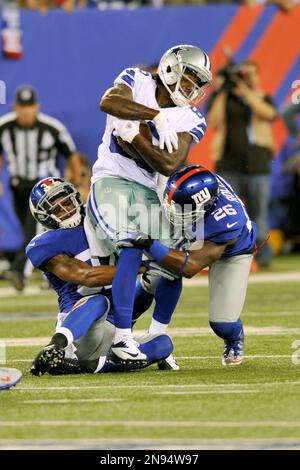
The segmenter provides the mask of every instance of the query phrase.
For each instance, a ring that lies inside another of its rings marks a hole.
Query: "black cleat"
[[[31,366],[30,370],[31,374],[36,376],[40,376],[44,374],[50,369],[55,369],[59,367],[63,362],[65,353],[64,349],[54,344],[49,344],[51,345],[46,346],[43,350],[38,353]]]
[[[48,369],[48,373],[52,375],[62,375],[79,374],[83,373],[88,372],[84,367],[82,367],[77,359],[65,358],[59,363],[58,363],[56,367],[51,367]]]

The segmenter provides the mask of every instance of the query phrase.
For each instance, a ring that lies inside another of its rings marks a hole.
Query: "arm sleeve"
[[[31,242],[27,245],[26,250],[26,254],[32,263],[34,267],[44,271],[45,266],[48,261],[55,256],[59,254],[66,254],[64,247],[64,239],[61,235],[59,231],[51,231],[43,232],[43,233],[33,238]]]
[[[205,118],[198,112],[199,114],[199,118],[197,123],[189,132],[189,133],[192,137],[195,144],[199,143],[202,139],[205,133],[207,127]]]
[[[124,84],[126,85],[133,90],[135,87],[137,70],[132,68],[127,68],[121,72],[115,80],[114,82],[114,86],[116,86],[120,84]]]

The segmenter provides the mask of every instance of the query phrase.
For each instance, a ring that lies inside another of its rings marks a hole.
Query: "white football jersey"
[[[98,149],[98,158],[93,167],[92,183],[98,180],[109,177],[118,178],[134,181],[156,191],[157,183],[157,172],[150,167],[147,163],[142,160],[136,160],[131,157],[118,145],[116,137],[113,134],[114,128],[112,123],[115,117],[108,115],[104,135],[101,143]],[[129,68],[120,73],[114,83],[115,86],[119,84],[124,84],[128,86],[132,89],[134,101],[150,108],[155,109],[160,109],[155,97],[157,85],[156,81],[152,78],[151,74],[137,68]],[[165,113],[167,111],[170,122],[173,128],[177,132],[189,132],[193,138],[194,143],[198,143],[202,138],[206,129],[206,124],[205,119],[197,109],[187,106],[182,107],[176,107],[164,108]],[[158,134],[153,122],[148,121],[153,136],[152,143],[158,146]]]

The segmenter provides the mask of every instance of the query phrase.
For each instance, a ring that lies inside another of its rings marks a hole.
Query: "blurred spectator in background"
[[[249,6],[260,5],[264,4],[267,5],[274,5],[279,7],[282,11],[289,12],[293,11],[294,7],[296,3],[299,3],[299,0],[244,0],[243,2],[244,4]]]
[[[290,135],[273,164],[271,178],[271,203],[270,208],[271,240],[272,246],[275,252],[299,250],[300,246],[300,126],[298,118],[300,118],[300,103],[291,103],[284,108],[282,112],[282,117],[288,130]]]
[[[90,186],[92,173],[92,166],[90,161],[87,156],[83,153],[78,152],[78,157],[79,155],[81,165],[80,180],[76,185],[76,187],[80,194],[81,199],[85,205],[86,204],[87,198],[90,190]],[[72,173],[68,167],[65,172],[65,179],[73,183],[74,184]]]
[[[21,8],[34,9],[38,9],[41,13],[45,13],[49,10],[53,8],[60,8],[69,13],[73,12],[74,8],[78,6],[79,7],[86,7],[90,3],[94,3],[93,0],[19,0],[19,5]]]
[[[100,9],[108,9],[135,8],[141,6],[150,6],[154,7],[171,6],[193,5],[216,4],[228,4],[237,3],[252,6],[264,4],[269,5],[275,5],[285,12],[289,12],[293,11],[295,4],[299,3],[299,0],[19,0],[18,3],[23,8],[37,9],[45,12],[54,7],[59,7],[68,12],[72,12],[75,7],[97,7]],[[1,1],[8,2],[15,0],[3,0]]]
[[[298,103],[292,103],[284,108],[282,112],[282,117],[288,130],[290,135],[300,144],[300,127],[298,123],[297,125],[297,120],[300,116],[300,102]]]
[[[237,65],[231,64],[219,72],[216,81],[217,88],[211,97],[208,107],[208,123],[216,131],[213,146],[213,152],[217,173],[224,177],[232,186],[235,191],[246,203],[250,217],[256,222],[258,233],[258,244],[262,243],[268,236],[268,207],[270,184],[269,178],[273,147],[273,137],[271,127],[271,123],[277,114],[271,98],[259,87],[259,70],[256,63],[248,59]],[[266,266],[270,264],[272,255],[271,247],[266,243],[259,251],[256,257],[258,264]]]
[[[81,161],[71,137],[64,125],[59,121],[39,112],[39,105],[35,89],[29,86],[23,86],[16,91],[14,106],[14,112],[5,115],[0,118],[0,170],[2,166],[5,154],[10,178],[10,185],[13,197],[15,211],[23,227],[25,239],[22,248],[12,256],[9,278],[17,290],[22,291],[24,287],[24,269],[26,262],[25,247],[36,233],[36,224],[30,212],[28,203],[31,190],[39,179],[49,176],[59,176],[60,174],[57,164],[58,155],[61,154],[68,159],[72,180],[76,185],[81,183]]]

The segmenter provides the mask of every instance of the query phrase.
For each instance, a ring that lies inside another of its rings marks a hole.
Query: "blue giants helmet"
[[[75,227],[81,223],[84,212],[83,205],[78,192],[73,184],[56,177],[49,177],[41,180],[32,189],[29,201],[30,210],[34,218],[44,226],[49,229],[56,229],[61,228],[63,229]]]
[[[193,165],[189,166],[182,166],[175,171],[169,178],[164,193],[164,199],[163,206],[168,220],[175,226],[181,226],[194,225],[199,219],[203,217],[207,211],[211,211],[218,201],[219,193],[219,188],[217,179],[215,175],[207,169],[199,165]]]

